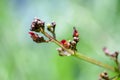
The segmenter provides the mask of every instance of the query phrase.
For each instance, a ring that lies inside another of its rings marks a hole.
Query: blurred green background
[[[113,65],[114,65],[113,61],[112,61],[107,57],[106,57],[102,51],[102,49],[105,45],[107,47],[113,52],[117,50],[119,51],[120,49],[120,0],[0,0],[0,80],[97,80],[99,76],[99,74],[103,71],[105,71],[105,69],[99,67],[83,61],[72,57],[62,57],[58,56],[58,52],[56,50],[57,46],[53,43],[49,44],[37,44],[33,42],[28,34],[30,27],[32,21],[34,17],[37,17],[46,22],[50,22],[54,21],[57,23],[56,32],[58,41],[59,40],[63,39],[67,39],[68,40],[72,38],[72,34],[73,26],[77,26],[75,27],[79,30],[80,36],[80,41],[77,47],[78,51],[83,53],[86,55],[108,64]],[[109,76],[114,76],[115,74],[109,71]]]

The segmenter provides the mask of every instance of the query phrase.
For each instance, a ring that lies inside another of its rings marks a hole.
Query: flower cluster
[[[35,18],[32,23],[31,26],[30,31],[29,33],[33,41],[37,43],[44,43],[53,42],[57,44],[57,45],[61,47],[56,50],[58,51],[60,56],[71,56],[71,55],[86,61],[97,65],[104,68],[111,70],[118,73],[117,76],[119,79],[120,75],[120,63],[118,59],[119,53],[120,52],[115,51],[117,52],[111,53],[107,48],[103,48],[103,50],[105,54],[106,55],[113,59],[114,61],[117,65],[117,68],[115,65],[115,67],[102,63],[101,62],[86,56],[82,54],[78,54],[77,49],[78,48],[76,48],[79,41],[79,35],[78,31],[74,26],[73,29],[72,40],[67,41],[67,40],[64,39],[60,41],[56,39],[55,29],[56,27],[56,23],[54,22],[50,23],[45,26],[45,22],[37,18]],[[109,77],[107,72],[104,72],[100,74],[99,79],[100,80],[118,80],[113,78],[117,78],[115,77],[112,78],[114,79],[109,78]],[[43,36],[38,35],[38,33],[42,34]],[[49,40],[46,40],[47,39]]]
[[[45,40],[43,36],[40,36],[34,32],[44,32],[45,23],[41,20],[37,18],[35,18],[32,23],[31,25],[30,32],[29,33],[31,37],[34,42],[39,43],[47,42],[49,41]]]
[[[56,38],[55,30],[56,26],[56,23],[54,22],[50,23],[46,25],[47,31],[48,31],[52,34],[47,33],[45,30],[45,22],[37,18],[35,18],[32,23],[31,26],[29,34],[30,34],[32,39],[33,39],[34,42],[39,43],[48,42],[52,41],[52,39],[59,43],[60,43],[60,45],[64,46],[57,49],[59,53],[60,56],[68,56],[73,55],[65,50],[66,49],[68,49],[73,51],[73,52],[77,51],[76,47],[78,42],[79,42],[79,34],[76,28],[74,26],[73,31],[74,29],[72,36],[73,36],[73,40],[69,41],[65,40],[64,39],[59,42]],[[44,36],[45,37],[41,36],[40,36],[37,34],[35,33],[39,33],[38,32],[43,34]],[[44,37],[48,38],[50,40],[45,40]]]
[[[74,29],[73,34],[73,40],[71,41],[64,40],[64,39],[59,42],[67,49],[73,50],[74,52],[78,50],[76,48],[78,41],[79,43],[79,34],[75,27],[72,29]],[[62,48],[58,48],[57,50],[58,50],[60,56],[68,56],[73,55],[68,53]]]

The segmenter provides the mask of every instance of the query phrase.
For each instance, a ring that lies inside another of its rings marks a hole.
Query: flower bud
[[[29,32],[29,34],[30,34],[32,39],[33,39],[34,42],[39,43],[46,42],[46,41],[42,36],[38,36],[38,34],[36,34],[33,32]]]
[[[53,31],[52,26],[49,22],[47,25],[47,30],[52,32]]]
[[[79,34],[75,27],[74,26],[73,30],[74,28],[73,37],[79,37]]]
[[[55,28],[56,24],[55,22],[50,23],[52,24],[47,24],[47,30],[52,33],[53,37],[56,38],[55,32]]]
[[[35,18],[31,25],[31,29],[29,30],[33,31],[38,32],[44,31],[44,22],[37,18]]]
[[[72,41],[70,42],[71,46],[71,50],[77,51],[76,46],[77,45],[76,41]]]
[[[56,24],[57,23],[53,22],[51,23],[53,28],[55,28]]]
[[[48,23],[47,26],[48,31],[54,32],[54,31],[56,24],[55,22],[50,23],[52,24]]]
[[[119,52],[115,51],[117,52],[111,53],[110,53],[108,49],[106,48],[107,47],[103,48],[103,50],[106,55],[111,57],[112,58],[117,59],[119,54]]]
[[[61,40],[61,42],[60,42],[65,48],[69,49],[70,47],[70,43],[65,40]]]
[[[73,39],[76,43],[79,42],[79,38],[78,37],[74,37]]]
[[[109,80],[109,77],[107,72],[104,72],[100,74],[100,79]]]
[[[111,54],[108,49],[109,48],[104,47],[103,50],[103,51],[106,55],[110,56]]]
[[[61,48],[58,48],[57,51],[59,52],[59,56],[69,56],[72,55],[68,53],[68,52]]]

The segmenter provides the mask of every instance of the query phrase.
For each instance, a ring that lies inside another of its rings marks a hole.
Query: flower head
[[[29,30],[33,31],[38,32],[44,31],[44,22],[41,20],[37,18],[35,18],[31,25],[31,29]]]
[[[29,35],[30,33],[32,40],[33,38],[33,41],[37,43],[46,42],[46,41],[42,36],[38,36],[38,34],[36,34],[33,32],[29,32]]]
[[[70,43],[63,39],[63,41],[62,39],[60,43],[66,48],[69,49],[70,47]]]

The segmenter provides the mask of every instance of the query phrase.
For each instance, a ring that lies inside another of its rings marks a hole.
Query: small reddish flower
[[[67,41],[63,39],[62,41],[61,39],[61,44],[65,44]]]
[[[36,35],[34,32],[30,32],[28,33],[32,36],[31,37],[34,41],[39,37],[37,33]]]
[[[61,40],[61,42],[60,42],[65,48],[69,49],[70,47],[70,43],[65,40]]]
[[[106,55],[111,57],[117,60],[118,58],[119,52],[115,51],[116,52],[112,53],[105,47],[104,46],[103,50]]]
[[[111,55],[110,50],[109,52],[108,48],[105,47],[104,46],[103,51],[106,55]]]
[[[79,34],[75,27],[74,26],[73,30],[74,28],[73,37],[79,37]]]
[[[32,40],[33,38],[33,41],[37,43],[46,42],[46,41],[42,36],[38,36],[38,34],[36,34],[33,32],[29,32],[29,35],[30,33]]]

